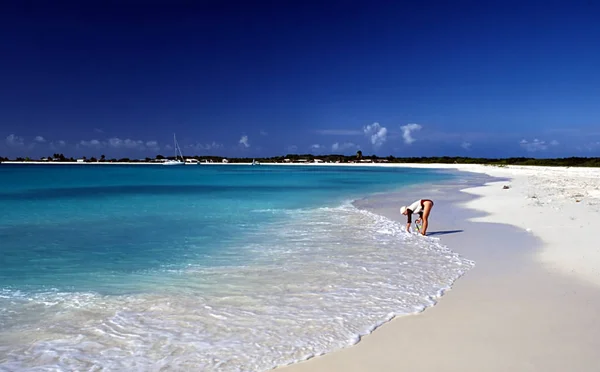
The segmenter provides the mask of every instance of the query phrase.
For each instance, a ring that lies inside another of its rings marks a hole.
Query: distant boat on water
[[[253,159],[252,164],[253,165],[259,165],[261,164]]]
[[[173,160],[167,160],[162,164],[165,165],[170,165],[168,166],[177,165],[185,165],[185,159],[177,142],[175,134],[174,135],[175,159]],[[181,158],[181,160],[179,160],[179,155]]]

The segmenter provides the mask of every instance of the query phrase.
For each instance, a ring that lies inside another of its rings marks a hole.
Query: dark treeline
[[[451,164],[470,164],[507,165],[553,166],[584,167],[600,167],[600,158],[571,157],[566,158],[543,159],[522,157],[506,158],[481,158],[459,157],[398,157],[390,156],[386,157],[366,156],[359,158],[356,156],[332,155],[317,156],[308,154],[304,155],[293,155],[291,154],[284,157],[256,158],[228,158],[229,163],[246,163],[255,160],[262,163],[277,162],[284,162],[284,158],[294,162],[304,159],[311,162],[315,159],[320,159],[326,162],[339,162],[344,163],[361,161],[366,162],[408,163]]]
[[[390,156],[386,157],[370,156],[363,156],[361,152],[354,155],[344,155],[336,154],[324,155],[302,154],[289,154],[285,156],[245,158],[226,157],[228,163],[250,163],[254,160],[263,163],[306,162],[313,162],[316,158],[327,163],[375,162],[398,163],[430,163],[453,164],[483,164],[500,166],[505,165],[555,166],[580,167],[600,167],[600,158],[576,157],[545,159],[521,157],[503,158],[481,158],[459,157],[398,157]],[[153,162],[158,160],[175,158],[158,155],[154,158],[134,159],[125,158],[115,159],[108,159],[103,155],[97,158],[93,157],[81,157],[86,162]],[[185,158],[217,163],[221,163],[226,158],[219,156],[191,156]],[[54,156],[37,160],[43,160],[55,162],[61,162],[76,161],[76,159],[59,154]],[[24,161],[36,160],[28,158],[21,158],[11,159],[0,156],[0,162],[9,160]]]

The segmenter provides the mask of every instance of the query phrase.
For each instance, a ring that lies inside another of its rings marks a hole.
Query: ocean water
[[[429,170],[371,167],[206,165],[177,167],[147,166],[24,166],[0,165],[0,370],[66,371],[79,370],[142,370],[262,371],[304,359],[356,343],[360,337],[395,316],[416,313],[433,304],[444,291],[473,264],[447,249],[436,239],[407,234],[400,224],[354,207],[350,201],[374,193],[390,191],[421,183],[439,182],[453,175]]]

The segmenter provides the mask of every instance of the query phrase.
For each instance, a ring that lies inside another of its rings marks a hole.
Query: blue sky
[[[29,6],[0,4],[0,156],[39,156],[60,152],[70,156],[119,156],[139,157],[170,153],[174,131],[186,155],[271,156],[292,153],[356,153],[402,156],[600,156],[600,6],[590,2],[497,2],[463,1],[451,2],[345,1],[272,1],[248,2],[202,1],[125,1],[117,2],[80,2]]]

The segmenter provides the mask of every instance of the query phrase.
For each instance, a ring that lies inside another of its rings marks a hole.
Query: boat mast
[[[176,162],[178,160],[177,151],[177,145],[176,136],[174,132],[174,144],[175,158]]]
[[[181,161],[185,163],[185,160],[180,147],[179,146],[176,140],[176,137],[174,132],[174,138],[175,156],[175,160],[178,160],[178,153],[181,157]]]

